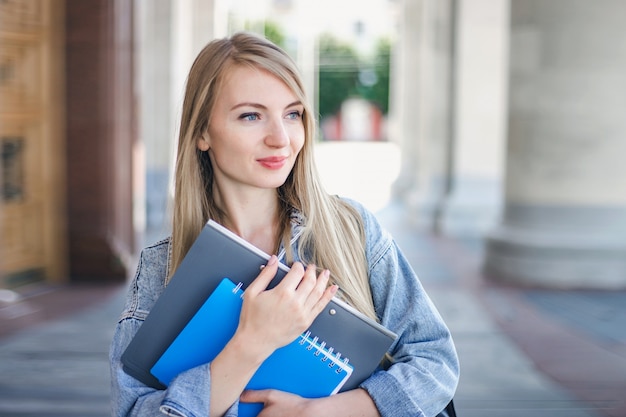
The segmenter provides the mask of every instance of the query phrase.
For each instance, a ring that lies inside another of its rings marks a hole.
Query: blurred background
[[[51,350],[68,366],[67,340],[89,340],[82,330],[97,331],[99,346],[84,344],[83,357],[94,359],[81,375],[103,374],[91,403],[106,402],[106,352],[127,279],[135,272],[137,255],[142,246],[168,235],[173,162],[185,77],[195,56],[209,40],[243,30],[261,33],[285,49],[298,64],[319,117],[318,164],[328,191],[361,200],[392,231],[452,328],[464,368],[457,402],[465,415],[626,416],[626,169],[626,50],[625,1],[619,0],[169,0],[1,0],[0,5],[0,354],[4,367],[0,377],[0,415],[104,415],[69,413],[62,403],[57,414],[26,410],[35,398],[76,398],[49,386],[34,388],[33,357],[48,358]],[[89,312],[86,323],[75,322],[78,312]],[[52,323],[62,328],[34,334]],[[75,390],[85,389],[80,376],[75,377]]]

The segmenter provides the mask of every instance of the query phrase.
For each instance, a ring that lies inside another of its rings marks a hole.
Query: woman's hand
[[[322,416],[331,417],[335,416],[348,417],[380,417],[377,408],[368,393],[364,389],[358,388],[326,397],[309,399],[282,391],[269,389],[265,390],[245,390],[240,397],[240,402],[254,402],[263,404],[263,408],[257,417],[317,417]]]
[[[211,378],[219,383],[212,384],[210,416],[223,415],[243,391],[245,386],[263,361],[272,354],[274,350],[290,343],[309,327],[317,315],[323,310],[337,290],[336,285],[326,288],[330,274],[326,270],[317,276],[314,265],[305,269],[300,263],[295,263],[290,271],[276,287],[267,291],[267,286],[276,274],[278,267],[278,259],[273,255],[266,266],[255,280],[246,289],[238,327],[233,337],[211,363]]]
[[[316,277],[316,266],[310,265],[306,268],[299,262],[294,263],[290,270],[278,285],[268,290],[268,286],[278,270],[278,261],[276,256],[272,256],[257,278],[250,284],[244,293],[244,299],[239,324],[236,335],[248,341],[248,346],[256,348],[261,356],[267,357],[276,349],[290,343],[309,327],[315,318],[320,314],[337,291],[336,284],[327,288],[329,273],[326,269]]]
[[[240,397],[240,401],[247,402],[263,403],[264,407],[257,417],[291,417],[295,416],[302,417],[307,417],[307,407],[313,400],[304,398],[300,396],[277,390],[268,389],[266,390],[245,390]]]

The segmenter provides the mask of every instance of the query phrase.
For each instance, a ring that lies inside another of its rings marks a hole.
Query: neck
[[[279,202],[275,190],[257,190],[244,194],[230,193],[226,194],[215,190],[218,204],[225,214],[223,221],[224,226],[254,245],[269,254],[275,253],[278,246],[280,229],[279,220]]]

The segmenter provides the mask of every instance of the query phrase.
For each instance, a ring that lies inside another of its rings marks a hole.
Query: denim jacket
[[[382,417],[411,417],[434,416],[443,409],[453,396],[458,382],[459,364],[455,348],[449,331],[409,264],[389,234],[383,230],[373,214],[351,199],[350,203],[361,213],[366,234],[366,253],[369,269],[369,276],[375,309],[381,324],[397,334],[398,338],[388,351],[394,359],[387,369],[378,369],[359,386],[368,392]],[[169,269],[171,249],[168,238],[144,249],[141,254],[136,274],[130,285],[124,309],[116,328],[110,352],[113,416],[154,416],[160,413],[172,416],[197,417],[208,416],[211,384],[211,374],[209,364],[202,365],[179,374],[164,391],[146,386],[125,373],[122,369],[120,357],[164,288]],[[302,227],[298,221],[293,221],[291,245],[296,248]],[[237,416],[237,402],[226,413],[227,417]],[[283,249],[279,254],[280,259],[284,253]]]

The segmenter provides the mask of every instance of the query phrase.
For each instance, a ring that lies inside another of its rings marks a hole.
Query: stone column
[[[132,199],[134,185],[132,181],[133,151],[136,142],[135,129],[135,102],[133,72],[134,68],[133,55],[134,47],[133,26],[134,3],[121,0],[68,0],[65,5],[66,61],[66,149],[68,192],[67,197],[67,211],[69,250],[69,273],[73,281],[89,281],[125,280],[131,268],[135,237],[132,219]]]
[[[431,223],[434,208],[443,192],[446,163],[446,151],[449,140],[451,116],[450,97],[450,79],[451,63],[450,56],[451,16],[452,0],[405,0],[400,7],[399,38],[394,53],[392,67],[394,81],[391,93],[391,138],[400,144],[402,151],[401,172],[394,186],[394,194],[406,202],[415,214],[416,223]]]
[[[562,288],[626,288],[626,138],[626,43],[618,41],[626,37],[626,26],[622,23],[626,12],[626,2],[621,0],[573,1],[512,0],[511,7],[510,77],[507,157],[505,186],[506,202],[501,221],[487,240],[485,270],[494,279],[523,284]]]
[[[506,137],[505,122],[507,114],[506,105],[506,85],[508,81],[509,0],[457,0],[454,63],[453,75],[455,79],[453,123],[449,164],[449,191],[441,203],[441,213],[439,223],[439,231],[456,235],[483,235],[497,224],[502,201],[503,158]]]
[[[142,176],[145,180],[144,188],[139,189],[144,195],[137,195],[135,221],[139,231],[147,234],[142,239],[141,246],[150,243],[165,234],[169,227],[168,216],[168,187],[171,165],[171,159],[176,132],[174,116],[171,111],[171,104],[174,100],[171,89],[172,19],[172,2],[168,0],[155,0],[148,2],[137,2],[138,25],[137,36],[141,46],[137,51],[137,80],[140,99],[139,116],[139,128],[141,148]]]
[[[419,104],[420,82],[420,70],[422,43],[422,26],[424,1],[416,1],[404,0],[399,7],[398,14],[398,38],[392,50],[391,67],[392,72],[390,90],[389,132],[390,140],[397,142],[402,150],[402,157],[400,173],[398,179],[394,185],[394,192],[398,197],[405,198],[411,190],[415,188],[418,174],[417,159],[419,152],[418,140],[420,108]]]
[[[217,4],[222,5],[223,0],[182,0],[174,2],[167,0],[155,0],[147,2],[138,2],[138,37],[141,42],[138,59],[139,63],[137,77],[140,87],[141,104],[140,109],[140,129],[145,175],[145,195],[137,195],[136,223],[145,234],[142,244],[149,243],[169,233],[170,223],[169,184],[172,176],[173,164],[186,78],[193,60],[203,47],[216,36],[224,36],[226,33],[216,33],[217,22],[226,22],[224,8],[220,7],[224,16],[217,18]]]

